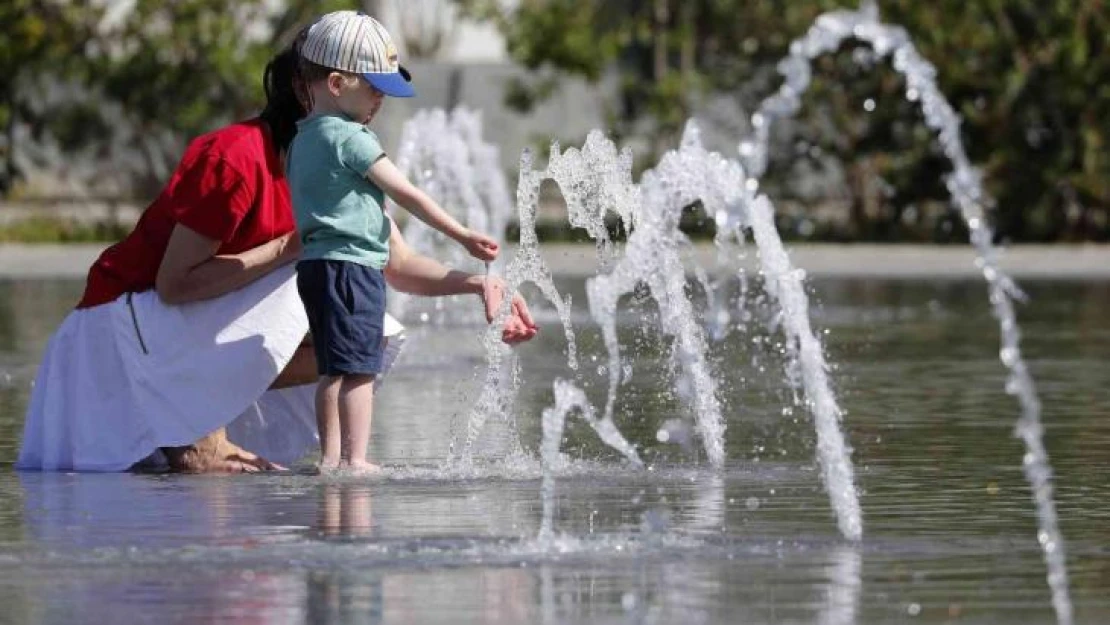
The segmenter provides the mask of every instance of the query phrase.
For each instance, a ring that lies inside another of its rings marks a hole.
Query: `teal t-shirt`
[[[385,154],[376,135],[364,126],[339,115],[314,115],[298,122],[298,130],[287,155],[286,169],[296,223],[303,246],[302,259],[323,259],[347,261],[382,269],[388,260],[390,227],[384,213],[384,192],[365,177],[369,167]]]

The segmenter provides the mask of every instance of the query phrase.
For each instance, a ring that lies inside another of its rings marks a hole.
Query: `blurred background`
[[[675,146],[687,118],[698,118],[711,147],[733,157],[754,108],[780,85],[775,65],[822,11],[857,7],[857,2],[828,0],[387,0],[358,2],[291,0],[2,0],[0,9],[0,240],[112,240],[124,232],[165,182],[189,139],[228,122],[256,114],[262,103],[261,75],[267,59],[317,14],[349,7],[375,15],[392,31],[416,83],[418,98],[389,101],[373,127],[394,152],[403,121],[420,108],[464,106],[482,111],[487,139],[501,147],[504,171],[512,182],[522,148],[537,147],[542,158],[552,138],[574,146],[594,127],[603,129],[634,150],[638,169],[648,169],[662,152]],[[882,21],[905,27],[921,53],[936,66],[941,89],[963,119],[963,140],[997,204],[991,208],[999,242],[1074,242],[1110,240],[1110,7],[1101,0],[880,0]],[[776,201],[783,238],[818,241],[967,242],[966,231],[948,201],[942,180],[948,166],[897,72],[863,46],[848,45],[815,63],[815,81],[795,122],[775,127],[773,158],[763,187]],[[691,235],[711,235],[712,224],[690,220]],[[545,213],[555,221],[559,203],[553,201]]]

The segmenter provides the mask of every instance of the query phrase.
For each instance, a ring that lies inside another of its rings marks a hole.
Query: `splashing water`
[[[631,183],[631,161],[627,151],[620,153],[598,130],[591,133],[582,149],[561,151],[554,143],[547,172],[566,191],[571,222],[595,235],[606,271],[587,280],[586,284],[590,313],[599,326],[608,355],[608,397],[601,418],[588,420],[615,431],[613,421],[616,396],[623,370],[617,333],[617,308],[619,300],[645,284],[658,306],[660,332],[675,339],[675,353],[680,375],[678,388],[687,388],[697,431],[709,462],[717,468],[724,464],[724,421],[719,404],[717,382],[706,358],[707,344],[687,290],[681,250],[689,242],[678,227],[683,210],[697,202],[726,225],[752,227],[763,261],[763,272],[782,307],[785,327],[803,363],[803,381],[818,430],[818,456],[824,469],[822,473],[842,534],[854,540],[861,536],[862,524],[848,449],[839,430],[840,413],[828,384],[821,347],[809,327],[801,273],[792,268],[774,228],[769,200],[756,195],[739,163],[703,149],[697,125],[689,122],[679,149],[666,153],[655,168],[645,173],[639,185]],[[604,217],[609,212],[614,212],[631,231],[619,257],[610,256]],[[563,418],[545,421],[544,445],[558,445],[562,435]],[[557,410],[556,415],[577,406],[592,415],[592,409],[582,394],[580,400]],[[659,432],[669,441],[671,429],[683,430],[675,424]],[[522,240],[534,238],[534,233],[522,227]],[[702,270],[700,282],[709,284]]]
[[[500,164],[498,148],[482,140],[481,114],[458,107],[449,113],[439,109],[418,111],[403,127],[397,161],[399,169],[467,227],[496,236],[501,246],[513,207]],[[512,293],[529,277],[560,310],[567,333],[569,359],[572,367],[576,367],[574,339],[569,322],[569,302],[563,302],[538,254],[538,244],[534,239],[508,273],[508,289],[500,317],[483,340],[489,366],[482,394],[468,415],[462,449],[456,454],[453,444],[450,461],[470,462],[486,423],[492,417],[505,425],[500,436],[486,432],[494,450],[519,450],[519,439],[511,440],[516,431],[512,406],[521,382],[519,364],[511,350],[501,344],[492,328],[500,328],[507,317]],[[405,239],[414,249],[440,259],[450,266],[477,269],[477,262],[460,246],[417,219],[409,219],[405,227]],[[443,298],[436,298],[433,303],[438,314],[434,321],[445,321],[448,312],[453,320],[473,314],[473,307],[450,306]],[[413,301],[405,293],[393,293],[390,299],[391,311],[402,317]],[[527,202],[517,197],[523,211],[528,211]],[[489,276],[493,269],[488,263],[483,270]],[[530,219],[534,222],[535,200]]]
[[[541,458],[543,469],[541,496],[543,510],[539,540],[544,541],[553,538],[553,525],[555,486],[554,473],[565,464],[560,448],[566,421],[570,413],[577,410],[581,416],[594,430],[602,441],[618,451],[634,466],[642,467],[643,463],[634,448],[623,436],[611,421],[597,418],[594,408],[582,390],[566,380],[555,380],[554,387],[555,405],[544,410],[542,414],[542,431]]]
[[[517,207],[520,226],[520,244],[505,273],[505,296],[497,313],[482,337],[488,363],[486,380],[478,399],[466,418],[466,431],[459,452],[452,454],[451,462],[471,463],[474,446],[490,416],[511,415],[502,373],[505,357],[510,350],[500,342],[500,331],[510,314],[512,297],[525,282],[532,282],[555,307],[561,319],[567,344],[568,367],[574,371],[578,368],[576,342],[570,318],[571,311],[569,298],[564,298],[555,287],[551,271],[541,256],[535,224],[539,201],[540,185],[549,174],[533,170],[533,157],[528,149],[521,155],[517,194]]]
[[[629,208],[634,225],[620,258],[609,272],[587,280],[586,286],[591,314],[601,329],[608,356],[609,391],[603,419],[612,419],[622,369],[616,319],[618,301],[644,283],[659,306],[660,331],[676,339],[676,355],[687,386],[693,390],[694,417],[709,463],[718,467],[724,463],[724,423],[717,394],[717,385],[706,358],[707,345],[687,292],[680,248],[687,240],[678,227],[683,208],[701,200],[708,210],[735,204],[743,177],[738,165],[701,148],[696,128],[691,124],[684,135],[680,150],[666,153],[656,168],[644,174],[636,195],[625,196],[634,201]]]
[[[751,118],[754,136],[741,142],[738,149],[750,176],[761,177],[767,166],[770,129],[775,121],[794,116],[801,106],[800,98],[811,82],[811,59],[837,50],[843,42],[851,37],[870,45],[880,57],[891,57],[894,69],[905,77],[907,100],[920,102],[927,126],[937,132],[939,145],[954,167],[945,183],[967,226],[978,257],[976,263],[988,285],[990,303],[1001,330],[1000,360],[1009,372],[1005,392],[1017,396],[1022,413],[1016,424],[1016,432],[1027,448],[1021,465],[1034,497],[1039,525],[1038,538],[1048,570],[1047,578],[1057,619],[1061,625],[1071,625],[1073,618],[1069,592],[1063,539],[1059,529],[1053,496],[1052,473],[1044,444],[1039,401],[1033,380],[1020,353],[1020,334],[1012,300],[1024,301],[1025,295],[997,265],[992,231],[982,212],[991,201],[982,188],[981,173],[972,166],[959,136],[960,119],[939,90],[935,78],[937,69],[919,54],[903,28],[880,23],[876,3],[867,0],[858,11],[833,11],[820,16],[806,35],[790,44],[790,55],[778,65],[785,80],[777,93],[763,101]]]
[[[772,201],[757,191],[768,160],[768,145],[772,123],[796,114],[811,78],[810,60],[836,50],[849,37],[868,43],[879,56],[891,56],[895,69],[905,75],[908,99],[921,102],[927,125],[938,133],[940,144],[955,168],[945,181],[967,224],[1002,332],[1000,358],[1010,373],[1006,391],[1017,396],[1023,410],[1016,429],[1027,448],[1022,467],[1034,493],[1040,527],[1038,535],[1049,571],[1048,580],[1059,623],[1069,625],[1072,621],[1063,547],[1052,499],[1051,473],[1043,445],[1039,401],[1019,348],[1019,334],[1012,302],[1025,296],[998,267],[982,208],[989,201],[959,139],[959,119],[935,85],[935,69],[916,52],[903,29],[880,24],[874,3],[867,2],[860,11],[837,11],[821,15],[807,34],[792,44],[779,69],[786,79],[776,94],[764,101],[750,119],[754,135],[739,143],[739,163],[702,149],[695,125],[689,124],[679,150],[671,151],[636,185],[631,182],[631,158],[627,150],[620,153],[600,132],[592,133],[581,150],[553,148],[547,170],[535,171],[530,151],[522,155],[517,195],[522,244],[505,273],[510,295],[526,281],[534,282],[560,314],[566,335],[568,366],[577,371],[574,334],[569,321],[570,302],[556,291],[539,249],[534,227],[540,186],[544,179],[554,179],[563,191],[571,224],[585,229],[597,242],[599,266],[606,270],[586,282],[590,312],[601,328],[609,360],[609,394],[600,418],[579,390],[568,382],[557,388],[556,407],[544,412],[544,459],[556,458],[567,413],[579,409],[591,424],[611,424],[622,369],[615,321],[618,299],[645,283],[659,306],[661,331],[675,337],[678,368],[691,395],[698,433],[711,465],[724,463],[723,431],[715,380],[704,357],[706,343],[686,291],[680,252],[686,241],[676,226],[682,209],[699,200],[718,225],[718,244],[724,249],[730,237],[743,244],[743,230],[750,229],[758,249],[761,274],[781,313],[777,320],[787,338],[787,381],[804,390],[805,404],[814,417],[822,475],[841,532],[852,540],[862,536],[862,523],[848,447],[840,430],[841,413],[829,383],[823,349],[810,327],[803,271],[793,267],[774,227]],[[497,343],[497,330],[509,315],[508,298],[484,337],[489,367],[483,392],[469,418],[462,458],[466,459],[488,416],[511,411],[511,388],[503,374],[507,351]],[[714,285],[699,272],[715,315],[709,326],[716,336],[728,331],[729,315],[713,296]],[[604,218],[614,212],[630,234],[619,258],[612,248]],[[552,504],[554,483],[545,480],[545,503]]]
[[[501,168],[498,147],[483,141],[481,114],[464,108],[457,108],[449,113],[439,109],[418,111],[402,128],[397,160],[398,168],[463,224],[477,231],[491,234],[501,246],[513,206]],[[478,268],[477,262],[460,246],[418,219],[409,218],[404,227],[405,239],[413,249],[442,260],[451,267]],[[390,299],[391,310],[402,317],[412,302],[411,297],[403,293],[393,293]],[[437,298],[434,303],[442,314],[444,305],[443,298]]]
[[[548,176],[558,184],[564,198],[569,222],[573,226],[585,229],[597,245],[599,260],[604,270],[613,259],[613,250],[605,219],[606,213],[615,212],[626,232],[634,229],[634,208],[637,201],[637,190],[632,181],[632,152],[627,147],[618,154],[615,144],[605,138],[601,132],[594,131],[588,134],[586,141],[581,149],[569,148],[564,152],[560,151],[558,142],[552,143],[547,170]]]
[[[838,405],[827,375],[828,368],[821,344],[813,332],[808,317],[808,303],[803,284],[805,271],[793,267],[774,227],[772,203],[765,195],[759,195],[751,204],[752,231],[759,250],[761,272],[769,294],[780,305],[783,331],[786,335],[790,361],[787,366],[787,376],[790,380],[800,368],[801,384],[805,390],[805,403],[813,417],[817,436],[817,454],[822,470],[822,477],[842,534],[855,541],[862,537],[862,517],[855,488],[849,449],[840,430],[842,412]]]

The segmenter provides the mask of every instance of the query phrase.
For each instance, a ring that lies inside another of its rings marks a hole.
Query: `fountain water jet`
[[[731,237],[742,243],[744,228],[750,228],[759,249],[761,270],[771,296],[779,303],[788,353],[787,380],[804,388],[806,405],[814,417],[823,479],[843,535],[857,540],[863,531],[848,449],[839,428],[841,413],[830,387],[822,348],[809,324],[803,272],[792,267],[773,224],[773,206],[767,197],[756,193],[767,166],[770,129],[774,122],[795,115],[811,79],[810,60],[835,51],[850,37],[870,45],[879,56],[891,56],[895,68],[906,77],[908,99],[921,102],[927,125],[938,133],[940,145],[955,167],[945,182],[968,227],[1002,333],[1000,357],[1009,374],[1006,391],[1017,396],[1023,411],[1016,428],[1027,449],[1022,466],[1033,491],[1040,525],[1038,536],[1049,572],[1048,581],[1059,623],[1072,623],[1064,554],[1052,496],[1051,472],[1043,445],[1039,398],[1021,354],[1013,300],[1025,297],[1011,279],[998,269],[983,208],[989,201],[959,139],[959,119],[935,85],[935,68],[917,53],[904,29],[880,24],[874,2],[866,2],[859,11],[835,11],[820,16],[807,34],[790,45],[791,54],[778,65],[786,81],[776,94],[764,101],[750,119],[754,135],[738,144],[741,165],[713,154],[711,161],[726,164],[718,173],[729,184],[687,187],[700,170],[666,167],[699,152],[696,129],[688,129],[681,149],[669,155],[635,188],[621,156],[599,133],[593,133],[582,151],[554,149],[547,171],[533,172],[531,153],[523,154],[518,197],[522,244],[507,273],[510,289],[515,291],[526,279],[535,282],[560,313],[567,338],[568,365],[577,370],[574,336],[569,319],[570,302],[558,294],[540,254],[534,226],[539,187],[546,177],[558,181],[567,199],[571,224],[585,228],[598,242],[599,264],[607,271],[588,281],[589,308],[602,329],[609,357],[609,396],[601,419],[611,421],[621,368],[614,321],[618,299],[645,282],[660,306],[663,331],[675,337],[682,374],[692,379],[697,426],[711,464],[723,463],[723,421],[720,417],[714,381],[703,358],[705,343],[698,325],[679,323],[692,319],[693,309],[683,289],[681,258],[676,252],[685,241],[676,228],[680,209],[697,200],[716,218],[721,246]],[[502,372],[503,349],[496,345],[496,330],[508,315],[507,301],[484,338],[491,367],[482,396],[470,416],[464,459],[489,414],[507,409]],[[615,259],[602,221],[607,212],[616,212],[630,233],[623,255]],[[727,325],[729,315],[721,309],[713,320],[719,326]],[[553,428],[545,428],[545,447],[552,445]],[[630,256],[654,269],[645,272]],[[557,452],[562,429],[553,441]],[[585,411],[584,399],[576,405]]]
[[[631,159],[626,151],[618,155],[616,147],[598,131],[591,132],[583,148],[563,151],[553,143],[548,168],[542,173],[532,172],[530,153],[522,162],[521,179],[538,187],[537,178],[554,178],[568,199],[570,220],[596,237],[604,271],[586,281],[590,312],[600,328],[609,358],[607,402],[598,423],[612,433],[616,394],[622,371],[617,328],[617,310],[620,299],[645,284],[658,306],[660,333],[673,338],[680,376],[679,388],[689,388],[696,429],[711,466],[724,465],[724,428],[716,381],[706,355],[708,347],[694,307],[686,290],[686,276],[681,253],[688,240],[678,227],[683,210],[698,202],[724,226],[738,232],[741,227],[751,227],[761,251],[764,275],[782,308],[784,328],[802,362],[802,379],[815,420],[822,474],[842,534],[855,541],[862,536],[862,524],[848,448],[839,429],[840,413],[828,383],[821,346],[810,329],[801,272],[792,268],[772,223],[770,201],[758,195],[739,163],[703,148],[697,125],[689,122],[679,149],[666,153],[655,168],[645,173],[639,185],[631,183]],[[609,211],[616,213],[630,232],[618,258],[610,258],[604,218]],[[534,252],[534,208],[521,204],[522,250],[510,265],[510,273]],[[544,419],[544,449],[553,444],[557,452],[563,419]],[[557,415],[577,406],[592,415],[592,409],[582,392],[578,401],[563,405]],[[479,405],[495,394],[488,384]]]
[[[478,231],[489,233],[503,245],[506,228],[514,207],[502,172],[498,147],[483,141],[481,114],[461,107],[448,112],[439,109],[418,111],[402,128],[397,158],[398,168],[465,225]],[[404,228],[405,240],[416,250],[442,260],[448,265],[478,270],[479,264],[459,246],[418,219],[408,219]],[[413,299],[404,293],[393,293],[390,300],[391,309],[398,317],[403,316]],[[434,302],[439,312],[443,313],[444,301],[438,297]]]
[[[774,122],[792,117],[800,109],[802,96],[810,84],[812,73],[810,61],[822,55],[836,51],[845,40],[854,39],[870,45],[879,57],[891,57],[894,69],[905,77],[907,99],[920,102],[927,126],[937,132],[939,145],[954,167],[945,183],[970,232],[970,240],[978,256],[976,263],[987,283],[992,311],[999,322],[1001,337],[1000,360],[1009,373],[1005,392],[1017,396],[1022,413],[1016,424],[1016,434],[1027,448],[1021,465],[1033,493],[1039,525],[1038,536],[1048,571],[1047,578],[1058,623],[1069,625],[1073,619],[1068,587],[1065,552],[1053,497],[1052,473],[1043,441],[1043,428],[1040,417],[1041,406],[1034,383],[1020,352],[1020,334],[1012,301],[1026,298],[1010,278],[998,268],[991,229],[982,211],[991,201],[982,188],[982,174],[972,166],[960,138],[958,116],[936,86],[936,68],[920,55],[903,28],[880,23],[876,2],[864,1],[859,11],[834,11],[820,15],[806,35],[790,44],[790,54],[777,66],[785,81],[776,94],[763,101],[751,117],[754,136],[739,143],[739,152],[751,177],[761,177],[767,166],[770,129]]]
[[[505,407],[507,394],[503,384],[502,367],[509,349],[500,342],[500,330],[510,314],[512,295],[516,293],[522,284],[529,281],[535,284],[556,309],[561,319],[567,344],[568,367],[575,371],[578,367],[575,336],[570,319],[570,300],[559,293],[554,284],[552,273],[540,254],[535,225],[540,187],[547,174],[533,170],[531,151],[525,150],[521,157],[517,193],[517,205],[520,228],[520,242],[516,253],[505,271],[506,295],[494,320],[490,323],[482,337],[488,364],[486,380],[478,399],[466,418],[466,431],[459,452],[452,454],[451,462],[471,463],[474,446],[489,417],[512,415]]]

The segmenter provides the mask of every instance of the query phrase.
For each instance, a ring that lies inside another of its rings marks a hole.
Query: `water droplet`
[[[745,504],[746,508],[751,511],[754,511],[758,509],[760,505],[760,502],[758,498],[753,496],[746,499]]]
[[[622,595],[621,602],[622,608],[626,611],[631,611],[636,608],[637,600],[635,594],[631,592],[627,592]]]
[[[876,103],[874,99],[868,98],[864,103],[864,109],[868,112],[874,111],[876,107]]]
[[[921,613],[922,609],[921,605],[917,603],[912,603],[907,606],[907,613],[911,616],[917,616]]]
[[[670,439],[670,433],[665,429],[659,429],[656,434],[657,441],[667,443]]]
[[[917,101],[920,96],[919,92],[915,89],[911,88],[906,91],[906,98],[910,101]]]

